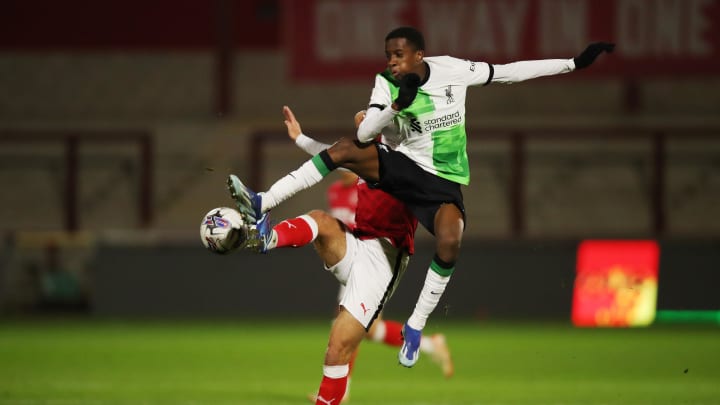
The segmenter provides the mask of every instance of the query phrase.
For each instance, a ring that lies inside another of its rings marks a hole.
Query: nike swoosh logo
[[[431,291],[430,294],[433,295],[440,295],[443,293],[439,292]]]

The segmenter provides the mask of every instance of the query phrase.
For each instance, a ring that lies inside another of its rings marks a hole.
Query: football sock
[[[314,241],[318,234],[318,226],[315,220],[311,217],[307,215],[303,215],[299,217],[285,220],[273,227],[273,231],[276,236],[276,244],[273,246],[267,245],[268,249],[283,247],[298,247],[306,245]]]
[[[422,330],[426,323],[428,317],[437,305],[447,285],[454,270],[454,263],[448,263],[441,260],[436,254],[427,272],[425,282],[413,312],[407,322],[409,326],[417,330]]]
[[[398,347],[402,346],[403,340],[401,331],[402,329],[402,323],[395,321],[387,321],[383,321],[385,326],[386,330],[385,336],[383,340],[385,344]]]
[[[318,183],[329,173],[337,167],[330,158],[326,150],[325,150],[304,163],[301,167],[285,176],[273,184],[268,191],[262,193],[261,206],[261,211],[266,212],[272,209],[298,192],[313,186]]]
[[[435,352],[435,345],[430,337],[426,336],[422,336],[421,338],[420,347],[420,351],[427,354],[431,354]]]
[[[402,328],[402,324],[396,321],[387,320],[383,320],[378,322],[371,339],[376,342],[382,342],[389,346],[400,347],[403,341],[401,332]]]
[[[334,366],[324,365],[323,368],[323,376],[316,400],[316,405],[325,405],[330,404],[335,405],[340,403],[346,392],[348,378],[349,364]]]

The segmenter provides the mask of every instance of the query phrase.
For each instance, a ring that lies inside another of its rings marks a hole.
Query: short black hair
[[[388,33],[385,39],[386,42],[391,39],[398,38],[405,38],[407,42],[414,46],[416,50],[425,50],[425,43],[423,35],[420,31],[412,27],[400,27],[395,29]]]

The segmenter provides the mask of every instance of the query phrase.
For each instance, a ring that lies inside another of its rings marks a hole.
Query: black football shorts
[[[424,170],[403,153],[392,150],[388,146],[381,143],[376,143],[379,162],[379,183],[370,186],[383,190],[402,201],[409,207],[423,226],[434,235],[434,221],[435,215],[441,204],[448,203],[455,204],[462,213],[464,220],[465,212],[462,193],[460,184],[440,177]]]

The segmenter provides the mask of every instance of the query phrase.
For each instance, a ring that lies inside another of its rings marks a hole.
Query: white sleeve
[[[373,106],[382,107],[390,106],[392,103],[392,97],[388,83],[387,79],[378,73],[375,78],[375,82],[374,87],[372,91],[368,109]]]
[[[393,119],[398,112],[394,110],[390,107],[392,103],[390,88],[386,79],[380,75],[376,75],[375,83],[365,117],[358,128],[357,135],[358,140],[362,142],[368,142],[373,140],[384,128],[392,123]]]
[[[522,81],[544,76],[561,74],[573,71],[575,68],[574,60],[572,59],[547,59],[541,60],[521,61],[498,65],[491,65],[491,77],[490,81],[494,83],[502,83],[509,84]]]
[[[458,68],[459,73],[463,78],[467,86],[485,85],[489,83],[492,78],[492,66],[485,62],[478,62],[453,58]]]
[[[382,110],[377,109],[379,108],[369,108],[366,113],[365,117],[358,128],[357,137],[360,142],[369,142],[376,138],[378,134],[382,133],[384,128],[392,124],[394,116],[398,114],[398,111],[393,110],[389,105]]]
[[[320,142],[301,133],[296,139],[295,142],[297,146],[307,153],[314,156],[315,155],[330,147],[331,145]]]

